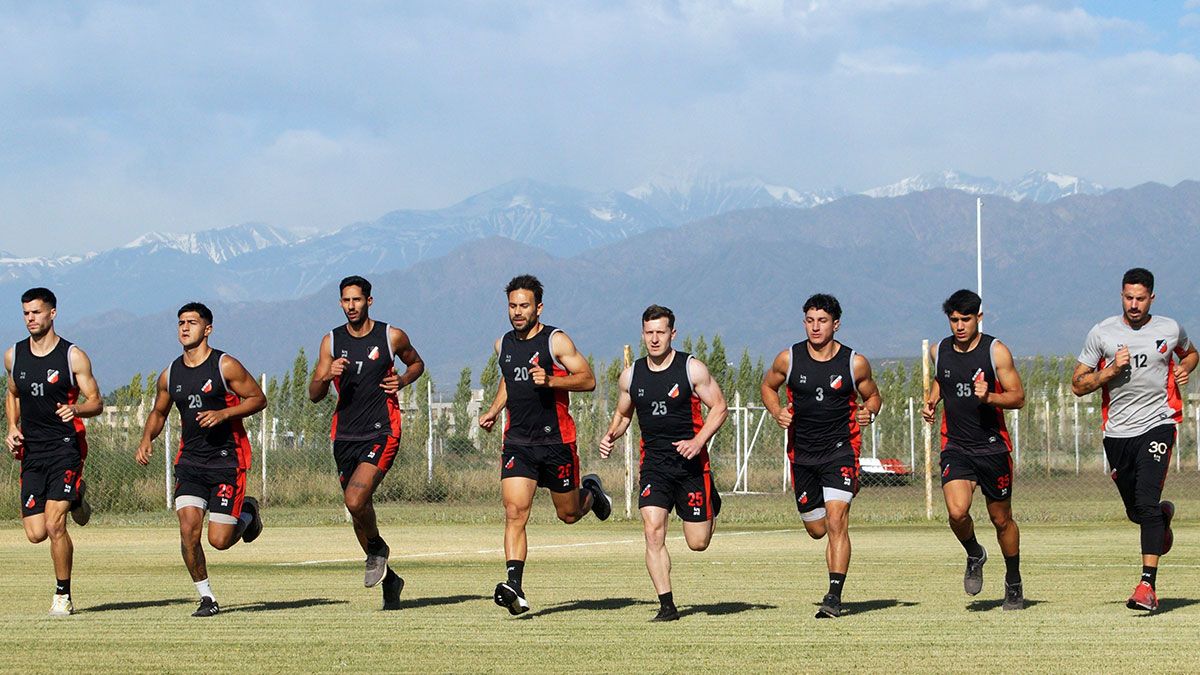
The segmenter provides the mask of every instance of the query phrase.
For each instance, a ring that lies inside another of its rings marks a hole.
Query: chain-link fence
[[[1015,470],[1014,511],[1023,520],[1068,521],[1124,518],[1124,510],[1108,475],[1101,444],[1099,394],[1076,399],[1067,386],[1074,359],[1039,357],[1018,362],[1028,395],[1025,409],[1008,414]],[[480,370],[482,388],[475,386],[470,369],[464,369],[454,390],[441,391],[425,376],[400,393],[404,431],[396,461],[376,496],[380,501],[498,504],[501,433],[485,434],[475,423],[481,407],[491,403],[497,382],[494,360]],[[945,518],[938,471],[938,425],[935,421],[928,470],[920,408],[920,363],[915,360],[880,360],[873,364],[885,405],[875,424],[864,431],[862,489],[855,503],[856,519],[878,522]],[[302,351],[289,374],[263,379],[269,402],[267,410],[244,421],[255,452],[247,490],[272,506],[336,505],[340,498],[328,433],[334,397],[313,405],[306,396],[310,365]],[[731,405],[730,418],[710,446],[715,483],[729,500],[726,515],[737,517],[737,494],[778,494],[781,515],[792,510],[783,433],[758,402],[763,363],[743,354],[740,365],[727,361],[717,338],[709,348],[701,338],[696,345],[684,345],[708,363]],[[87,422],[89,451],[85,473],[94,507],[107,513],[168,509],[171,491],[170,460],[178,443],[178,420],[173,412],[165,432],[156,442],[154,461],[141,467],[133,459],[153,394],[154,376],[141,376],[106,396],[106,413]],[[613,414],[623,357],[592,363],[599,382],[595,391],[571,396],[584,472],[600,473],[613,496],[616,516],[624,516],[627,503],[636,518],[636,496],[626,489],[636,477],[637,422],[626,436],[631,451],[626,455],[619,446],[608,461],[600,461],[596,447]],[[1197,512],[1200,490],[1200,408],[1190,395],[1171,463],[1165,494],[1180,503],[1182,516]],[[10,461],[0,493],[0,515],[17,517],[19,463]]]

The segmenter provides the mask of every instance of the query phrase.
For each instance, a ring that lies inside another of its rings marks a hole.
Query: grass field
[[[0,672],[43,672],[548,671],[633,672],[890,670],[895,671],[1200,671],[1194,644],[1200,629],[1200,526],[1193,517],[1176,526],[1176,545],[1160,571],[1161,610],[1151,617],[1122,606],[1138,575],[1137,529],[1129,523],[1062,524],[1028,523],[1023,530],[1023,562],[1028,609],[1017,613],[999,610],[1004,565],[997,554],[987,567],[984,593],[973,600],[961,592],[963,552],[943,524],[874,524],[852,529],[855,551],[844,599],[850,614],[834,621],[814,620],[815,605],[825,590],[824,543],[807,539],[787,497],[729,497],[726,507],[749,513],[784,513],[777,523],[745,518],[720,530],[708,552],[692,554],[679,539],[672,539],[674,591],[684,619],[672,624],[649,624],[657,604],[643,565],[640,525],[629,521],[558,524],[544,495],[538,498],[525,586],[534,610],[516,620],[491,602],[490,591],[503,575],[499,508],[387,507],[380,512],[396,568],[407,580],[402,611],[381,613],[379,590],[361,588],[361,565],[349,527],[335,508],[266,511],[267,529],[257,542],[209,554],[209,570],[224,613],[213,619],[190,619],[197,598],[179,557],[177,536],[168,513],[99,518],[86,528],[72,528],[77,550],[73,586],[78,615],[63,620],[46,617],[53,584],[47,546],[29,546],[16,524],[0,529]],[[997,553],[988,524],[979,538]]]

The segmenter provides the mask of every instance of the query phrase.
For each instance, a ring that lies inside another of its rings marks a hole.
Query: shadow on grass
[[[347,600],[336,600],[325,598],[309,598],[289,601],[273,601],[235,605],[222,608],[221,613],[246,612],[283,611],[310,607],[349,604]]]
[[[1154,611],[1136,610],[1132,610],[1140,613],[1133,616],[1141,618],[1149,617],[1193,605],[1200,604],[1200,599],[1190,598],[1167,597],[1159,600],[1158,609]],[[1111,604],[1118,604],[1125,607],[1126,601],[1120,600],[1116,601],[1111,601]]]
[[[630,598],[608,598],[600,599],[579,600],[552,606],[539,611],[527,614],[520,618],[527,619],[563,612],[575,611],[612,610],[622,609],[638,605],[654,605],[658,603],[645,600]]]
[[[182,598],[165,599],[121,602],[108,603],[87,607],[80,608],[76,613],[133,610],[160,607],[165,607],[174,605],[199,603],[197,600]]]
[[[465,603],[480,600],[490,600],[492,596],[459,594],[461,595],[456,595],[437,597],[414,598],[401,600],[400,604],[397,610],[414,609],[429,607],[451,605]]]
[[[691,605],[686,607],[679,612],[681,618],[696,614],[703,614],[711,616],[722,616],[742,613],[748,611],[774,609],[778,606],[767,604],[758,604],[742,602],[722,602],[700,605]]]
[[[967,611],[977,612],[994,610],[1001,608],[1004,599],[989,599],[987,600],[976,600],[969,603],[966,607]],[[1043,603],[1044,601],[1029,599],[1025,599],[1025,606],[1028,608]]]
[[[849,602],[843,602],[842,607],[842,615],[855,615],[873,611],[899,607],[911,607],[916,606],[920,603],[909,601],[903,601],[896,599],[877,599],[872,600]],[[820,602],[812,604],[819,607]]]

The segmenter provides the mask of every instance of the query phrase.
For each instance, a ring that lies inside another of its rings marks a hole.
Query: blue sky
[[[257,221],[290,227],[331,228],[399,208],[440,207],[513,178],[527,177],[591,188],[631,188],[649,175],[699,165],[748,172],[801,189],[841,186],[859,190],[920,172],[950,167],[1006,180],[1034,168],[1077,174],[1113,187],[1200,177],[1200,0],[1074,2],[1065,0],[772,0],[572,3],[510,2],[411,2],[5,3],[0,9],[0,247],[25,256],[73,253],[119,245],[149,230],[186,231]]]

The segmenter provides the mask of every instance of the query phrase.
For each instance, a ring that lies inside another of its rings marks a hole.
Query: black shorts
[[[845,456],[817,464],[801,464],[791,463],[792,480],[798,510],[801,514],[803,520],[818,520],[825,515],[825,501],[832,500],[850,502],[859,490],[859,465],[855,456]]]
[[[562,493],[569,492],[578,488],[580,484],[580,465],[575,443],[544,445],[516,445],[505,443],[501,458],[501,479],[518,477],[536,480],[539,487],[546,487],[553,492]]]
[[[208,468],[185,464],[177,464],[175,468],[175,486],[174,497],[176,510],[189,507],[194,507],[210,512],[210,521],[231,524],[236,524],[241,513],[245,495],[246,479],[246,471],[235,467],[227,468]]]
[[[638,504],[639,509],[650,506],[663,508],[669,510],[673,508],[679,517],[686,522],[706,522],[716,517],[720,497],[713,483],[710,471],[692,472],[684,470],[643,466],[640,471],[639,481],[640,489]]]
[[[374,465],[385,475],[394,462],[399,446],[399,436],[384,435],[374,439],[364,440],[335,440],[333,444],[333,452],[339,480],[343,490],[345,490],[351,477],[359,464],[364,463]]]
[[[986,498],[995,501],[1003,501],[1011,498],[1013,486],[1013,470],[1011,454],[1007,452],[983,455],[969,454],[954,446],[948,445],[941,451],[940,462],[943,485],[954,480],[968,480],[976,483]]]
[[[1156,427],[1138,436],[1130,438],[1103,438],[1103,446],[1111,468],[1111,476],[1117,487],[1130,519],[1138,523],[1137,512],[1138,506],[1152,511],[1158,509],[1176,438],[1176,426],[1169,424]]]
[[[21,462],[20,481],[20,494],[22,518],[44,513],[47,501],[74,501],[79,488],[83,470],[83,460],[78,448],[73,447],[65,452],[59,449],[51,452],[42,452],[36,445],[31,453],[28,442]]]

